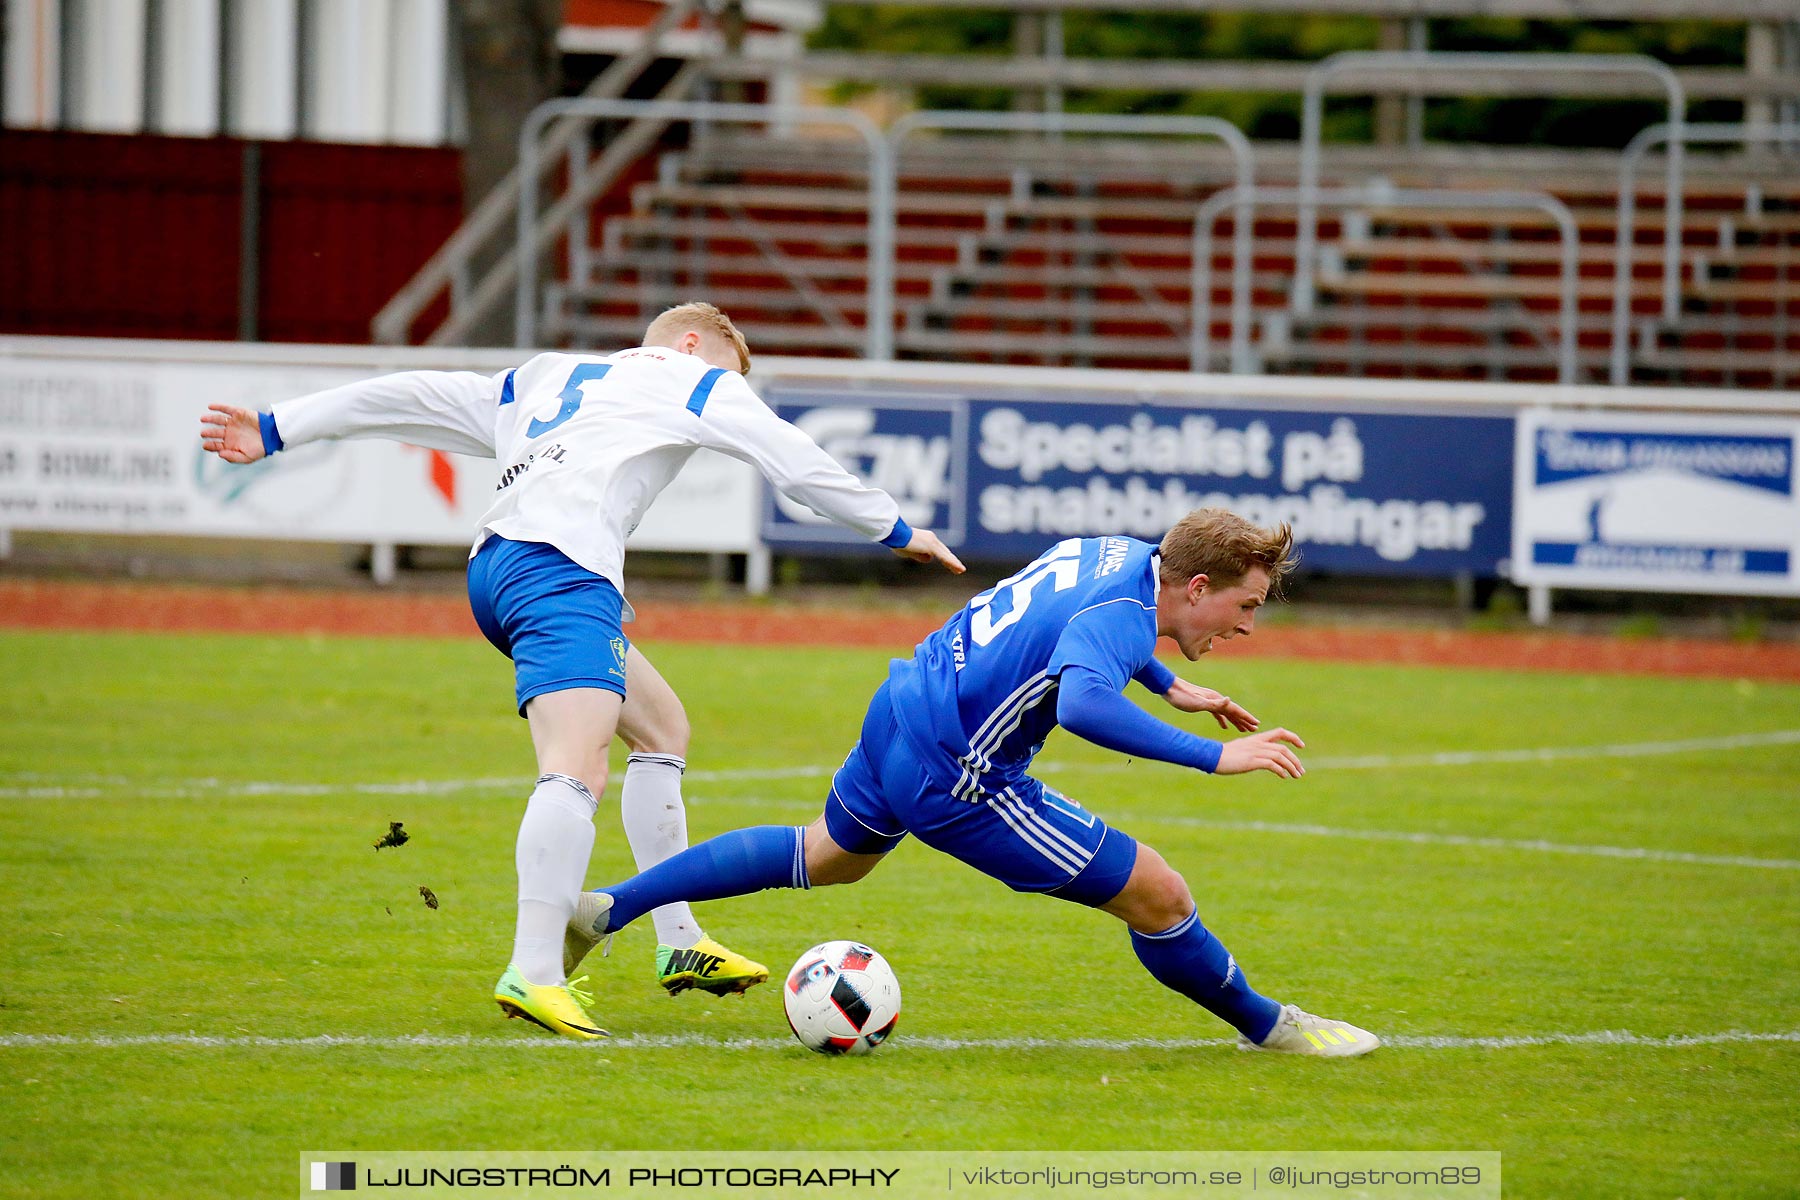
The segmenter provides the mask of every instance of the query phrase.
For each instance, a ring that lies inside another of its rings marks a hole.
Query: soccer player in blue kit
[[[1019,891],[1040,892],[1100,909],[1125,921],[1136,955],[1151,975],[1236,1028],[1240,1047],[1333,1057],[1363,1055],[1381,1044],[1370,1032],[1279,1003],[1253,990],[1233,957],[1201,923],[1189,887],[1159,854],[1028,775],[1030,762],[1057,725],[1103,747],[1223,776],[1265,770],[1287,780],[1302,777],[1301,738],[1283,728],[1255,734],[1257,720],[1226,696],[1181,680],[1153,656],[1158,636],[1170,636],[1190,661],[1210,650],[1214,640],[1251,634],[1257,609],[1293,566],[1291,530],[1265,530],[1224,509],[1188,513],[1157,546],[1123,537],[1067,539],[1015,574],[975,597],[905,660],[896,660],[870,703],[858,743],[835,776],[821,817],[808,827],[764,826],[733,831],[682,852],[624,882],[583,896],[565,938],[565,969],[571,971],[593,945],[660,904],[721,898],[765,889],[856,882],[909,833]],[[1221,744],[1152,718],[1121,694],[1133,679],[1183,713],[1204,713],[1248,735]]]

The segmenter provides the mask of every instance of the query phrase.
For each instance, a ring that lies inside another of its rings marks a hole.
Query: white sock
[[[686,761],[678,756],[653,753],[629,754],[621,791],[621,816],[638,871],[647,870],[688,847],[688,838],[680,783]],[[704,935],[687,902],[676,902],[651,910],[659,943],[682,949],[692,948]]]
[[[584,784],[569,776],[549,772],[541,776],[529,800],[519,830],[515,853],[518,878],[518,912],[512,962],[530,983],[550,986],[564,982],[561,955],[565,925],[573,915],[584,882],[595,837],[594,817],[598,801]]]

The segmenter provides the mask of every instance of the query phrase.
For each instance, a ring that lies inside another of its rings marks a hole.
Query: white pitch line
[[[1353,756],[1308,756],[1304,760],[1308,770],[1376,770],[1415,767],[1447,767],[1472,765],[1549,763],[1577,759],[1650,757],[1723,750],[1800,744],[1800,730],[1780,730],[1702,738],[1579,746],[1526,748],[1485,751],[1451,751],[1414,754],[1384,754]],[[1115,762],[1090,763],[1046,762],[1038,765],[1051,769],[1103,772],[1132,769],[1132,764]]]
[[[1323,756],[1307,764],[1334,770],[1382,769],[1415,766],[1453,766],[1516,763],[1545,763],[1574,759],[1647,757],[1722,750],[1800,744],[1800,730],[1781,730],[1713,737],[1590,746],[1554,747],[1491,751],[1441,752],[1413,755],[1378,755],[1343,757]]]
[[[338,784],[270,781],[227,781],[214,778],[193,779],[174,784],[135,783],[120,777],[84,777],[60,782],[35,773],[0,776],[13,782],[0,786],[0,799],[96,798],[121,791],[148,798],[195,798],[209,796],[304,796],[342,794],[391,795],[442,795],[481,790],[516,790],[530,786],[528,777],[495,777],[437,781],[424,780]],[[1601,758],[1631,758],[1800,744],[1800,730],[1781,730],[1701,738],[1597,745],[1472,751],[1451,751],[1409,755],[1319,756],[1306,759],[1309,770],[1368,770],[1496,764],[1527,764]],[[796,766],[687,771],[686,780],[698,783],[828,778],[837,769],[833,766],[800,765]],[[1037,765],[1044,770],[1107,772],[1135,769],[1131,763],[1042,761]]]
[[[829,778],[839,768],[813,765],[788,767],[709,770],[695,770],[686,772],[683,778],[699,782],[762,781],[789,779]]]
[[[188,1035],[183,1034],[110,1035],[0,1034],[0,1049],[102,1049],[156,1047],[208,1049],[497,1049],[609,1051],[698,1048],[724,1050],[799,1050],[789,1038],[721,1038],[687,1034],[663,1035],[638,1034],[591,1042],[545,1037],[480,1037],[469,1035],[322,1035],[305,1037]],[[1383,1046],[1396,1049],[1443,1050],[1466,1049],[1511,1049],[1550,1046],[1673,1048],[1727,1044],[1800,1043],[1800,1030],[1769,1032],[1732,1031],[1689,1035],[1642,1035],[1620,1029],[1589,1032],[1504,1036],[1401,1035],[1383,1036]],[[1235,1045],[1235,1038],[958,1038],[900,1035],[891,1043],[901,1049],[944,1052],[975,1050],[1103,1050],[1107,1051],[1220,1049]]]
[[[272,796],[317,796],[342,794],[419,796],[446,795],[469,791],[529,789],[533,781],[526,776],[433,781],[427,780],[333,784],[304,782],[250,781],[230,782],[217,779],[190,779],[177,784],[142,784],[121,778],[85,779],[67,783],[41,783],[0,786],[0,799],[73,799],[96,798],[124,791],[144,798],[180,798]],[[686,772],[688,781],[762,781],[829,777],[836,769],[822,766],[797,766],[789,767]]]
[[[1589,844],[1558,843],[1542,839],[1514,839],[1486,836],[1398,830],[1377,830],[1336,827],[1313,824],[1222,820],[1175,815],[1108,812],[1103,814],[1113,826],[1170,826],[1238,832],[1264,833],[1429,845],[1457,846],[1619,859],[1629,861],[1660,862],[1770,870],[1800,870],[1800,860]],[[772,806],[783,802],[757,797],[755,804]]]
[[[1115,820],[1224,830],[1485,848],[1646,861],[1775,870],[1800,870],[1800,860],[1626,847],[1558,843],[1540,839],[1519,839],[1410,831],[1364,830],[1305,824],[1215,820],[1171,816],[1141,817],[1115,816]],[[357,794],[380,795],[445,795],[463,791],[521,789],[530,782],[522,778],[499,777],[461,780],[331,784],[256,781],[230,782],[214,778],[188,780],[179,785],[135,786],[122,778],[88,776],[75,786],[33,782],[20,786],[0,786],[0,799],[94,798],[125,789],[146,798],[185,798],[231,796]],[[1491,763],[1541,763],[1583,758],[1636,757],[1800,744],[1800,730],[1781,730],[1706,738],[1510,750],[1311,758],[1311,769],[1340,770],[1458,766]],[[760,781],[828,777],[835,768],[813,765],[783,767],[688,771],[686,778],[694,782]],[[1131,763],[1043,763],[1043,769],[1099,772],[1131,770]],[[40,774],[19,774],[10,778],[33,781],[46,778]]]
[[[1778,870],[1800,870],[1800,860],[1709,854],[1643,848],[1559,843],[1536,839],[1518,839],[1423,832],[1351,829],[1307,824],[1216,820],[1175,816],[1116,817],[1117,823],[1157,824],[1245,832],[1258,832],[1430,845],[1464,846],[1649,861]]]

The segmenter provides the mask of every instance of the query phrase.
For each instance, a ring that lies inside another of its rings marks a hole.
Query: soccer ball
[[[897,1024],[901,1000],[900,986],[891,967],[881,955],[868,946],[849,941],[831,941],[811,948],[802,954],[787,975],[783,993],[784,1008],[793,1033],[805,1047],[824,1054],[866,1054],[888,1038]]]

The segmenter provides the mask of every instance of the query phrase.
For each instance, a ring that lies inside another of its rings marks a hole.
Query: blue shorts
[[[824,811],[831,840],[853,854],[879,854],[891,850],[908,834],[1019,891],[1046,893],[1097,908],[1121,893],[1136,862],[1137,842],[1065,797],[1030,777],[1003,793],[969,801],[955,799],[920,768],[917,753],[901,734],[885,682],[872,699],[859,742],[834,777]]]
[[[482,634],[515,663],[516,699],[521,717],[528,701],[539,695],[577,688],[602,688],[626,695],[626,640],[622,632],[622,597],[613,583],[575,564],[556,548],[546,544],[489,537],[468,565],[467,581],[471,609]]]

